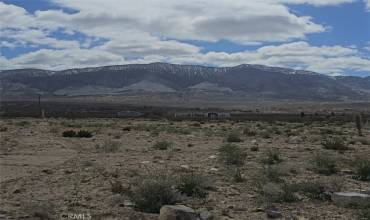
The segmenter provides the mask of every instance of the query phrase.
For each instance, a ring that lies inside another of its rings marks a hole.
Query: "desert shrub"
[[[283,182],[282,176],[286,175],[287,174],[283,173],[279,167],[275,165],[269,165],[264,168],[264,174],[267,179],[267,181],[272,182],[277,182],[275,183],[282,182]]]
[[[76,137],[85,138],[91,138],[93,136],[92,133],[92,132],[85,130],[79,130],[77,133]]]
[[[232,174],[232,178],[234,182],[239,183],[244,181],[244,177],[243,176],[240,168],[239,167],[235,167],[237,168],[231,170]]]
[[[228,134],[226,138],[226,141],[229,142],[240,142],[243,140],[240,138],[240,134],[237,132],[232,132]]]
[[[107,140],[109,141],[105,141],[100,149],[102,151],[105,153],[114,153],[118,151],[119,151],[120,146],[119,142],[115,141]]]
[[[359,114],[358,113],[355,117],[355,122],[358,133],[359,136],[363,136],[362,129],[362,123],[363,125],[362,120],[362,116]]]
[[[245,127],[243,130],[243,134],[247,136],[256,136],[257,134],[257,132],[255,128],[253,127]]]
[[[355,164],[356,171],[357,177],[360,180],[366,181],[370,181],[370,160],[364,159],[358,159],[356,163]]]
[[[271,134],[272,134],[267,128],[266,130],[262,130],[259,134],[262,138],[267,139],[271,138],[272,137]]]
[[[268,150],[265,156],[262,160],[263,163],[271,165],[273,164],[277,164],[281,162],[282,162],[282,161],[279,150],[275,148],[273,149]]]
[[[343,139],[343,138],[336,136],[334,137],[327,137],[323,139],[321,143],[325,149],[334,150],[340,150],[338,151],[348,150],[348,147]]]
[[[218,150],[220,154],[220,159],[228,165],[232,165],[241,166],[244,164],[246,156],[246,154],[239,146],[231,144],[225,144],[227,145],[222,145]]]
[[[307,181],[297,184],[296,184],[295,188],[297,188],[297,191],[301,192],[308,197],[312,199],[323,200],[329,200],[331,196],[326,193],[328,188],[328,187],[325,183],[318,181]]]
[[[179,194],[174,187],[174,182],[172,177],[167,174],[159,173],[157,173],[148,175],[136,180],[132,182],[129,195],[135,206],[138,210],[151,213],[158,213],[160,209],[163,205],[174,205],[179,198]]]
[[[318,154],[316,155],[315,155],[312,161],[314,171],[320,174],[330,175],[335,173],[338,171],[337,168],[337,164],[336,159],[330,156],[322,154]]]
[[[207,196],[208,192],[207,193],[207,188],[209,188],[209,183],[205,177],[200,174],[199,174],[192,172],[191,173],[187,173],[180,176],[179,178],[179,182],[177,187],[180,192],[188,196],[198,197],[200,198],[204,198]]]
[[[362,144],[363,145],[370,145],[370,139],[369,139],[365,137],[361,137],[354,139],[352,143],[355,144],[353,143],[358,142]]]
[[[272,183],[266,183],[268,184],[264,185],[262,193],[263,193],[264,199],[267,203],[274,202],[278,203],[283,202],[287,202],[289,203],[298,201],[298,199],[296,195],[296,191],[297,191],[293,184],[284,183],[280,184]]]
[[[366,208],[360,210],[359,216],[359,220],[369,220],[370,218],[370,206]]]
[[[159,150],[166,150],[172,146],[172,143],[168,141],[159,141],[157,142],[153,145],[153,147],[154,149]]]
[[[75,131],[71,130],[67,130],[63,132],[62,135],[64,137],[76,137],[77,135]]]
[[[258,145],[255,145],[251,147],[251,151],[258,151],[259,149]]]
[[[25,126],[29,126],[31,123],[28,121],[19,121],[21,122],[16,122],[15,125],[17,126],[21,126],[21,127]]]
[[[131,126],[126,126],[122,128],[122,131],[131,131],[132,127],[131,129]]]
[[[121,181],[117,180],[111,180],[110,182],[111,188],[111,192],[114,194],[123,194],[125,191],[125,189],[122,184]]]

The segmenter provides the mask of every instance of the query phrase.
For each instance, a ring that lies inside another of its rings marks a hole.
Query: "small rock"
[[[293,137],[289,137],[289,139],[287,141],[288,144],[300,144],[304,141],[303,140],[301,137],[295,136],[291,136]]]
[[[217,172],[219,170],[216,168],[210,168],[210,171],[213,172]]]
[[[340,173],[344,175],[350,175],[354,174],[354,171],[347,169],[344,169],[340,170]]]
[[[141,164],[149,164],[151,162],[149,161],[142,161]]]
[[[189,170],[190,168],[190,166],[188,165],[180,165],[180,168],[184,170]]]
[[[160,210],[159,220],[198,220],[198,216],[196,212],[192,209],[183,205],[165,205],[167,206],[163,206]]]
[[[214,220],[214,215],[210,212],[206,210],[202,211],[199,213],[199,215],[200,219],[203,220]]]
[[[370,187],[369,188],[365,188],[365,189],[361,191],[364,193],[370,195]]]
[[[283,217],[282,214],[277,208],[273,207],[268,209],[267,208],[266,213],[268,218],[277,219],[277,218],[281,218]]]
[[[359,193],[353,192],[335,192],[337,193],[333,193],[331,198],[335,205],[342,207],[354,207],[352,206],[359,207],[366,207],[370,206],[370,195],[366,194]]]
[[[216,159],[218,157],[216,155],[212,155],[207,158],[211,159]]]
[[[53,174],[53,171],[49,169],[45,169],[41,171],[44,173],[49,174]]]

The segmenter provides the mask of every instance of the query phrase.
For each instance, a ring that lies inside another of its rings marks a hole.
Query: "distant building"
[[[141,112],[131,111],[120,111],[122,112],[117,112],[117,117],[139,117],[144,115],[145,114]]]
[[[205,119],[227,119],[231,117],[231,114],[227,112],[177,112],[174,114],[175,118],[188,118]]]

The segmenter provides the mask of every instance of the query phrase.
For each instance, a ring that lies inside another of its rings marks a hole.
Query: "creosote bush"
[[[64,131],[62,135],[64,137],[76,137],[76,132],[72,130],[66,130],[68,131]]]
[[[318,155],[315,155],[312,161],[314,171],[320,174],[330,175],[335,173],[338,172],[336,159],[328,155],[320,154],[316,154]]]
[[[323,139],[321,143],[325,149],[334,150],[342,151],[347,150],[348,150],[348,147],[343,139],[343,138],[336,136],[332,137],[327,137]]]
[[[80,130],[77,132],[76,132],[73,130],[66,130],[68,131],[64,131],[62,134],[63,137],[70,137],[87,138],[91,138],[93,136],[91,132],[89,131],[84,130]]]
[[[172,143],[168,141],[159,141],[157,142],[153,145],[153,147],[154,149],[159,150],[166,150],[172,146]]]
[[[273,164],[277,164],[281,162],[282,162],[282,161],[279,150],[275,148],[273,149],[268,150],[265,156],[265,158],[263,158],[262,162],[266,164],[272,165]]]
[[[356,170],[357,177],[359,180],[366,181],[370,181],[370,160],[366,159],[358,159],[355,166]]]
[[[188,173],[180,175],[178,185],[177,187],[180,192],[188,196],[203,198],[204,198],[208,195],[207,189],[211,188],[210,187],[210,184],[205,177],[200,174],[193,172],[189,173]]]
[[[253,127],[245,127],[243,130],[243,134],[247,136],[256,136],[257,134],[257,132],[255,128]]]
[[[218,150],[220,155],[220,159],[228,165],[232,165],[241,166],[244,164],[246,156],[246,154],[239,146],[231,144],[225,144],[225,145],[220,146]]]
[[[180,196],[179,192],[174,188],[175,184],[174,179],[169,175],[165,173],[157,172],[140,178],[135,180],[131,185],[130,192],[130,197],[133,202],[138,210],[151,213],[158,213],[160,209],[163,205],[173,205],[178,201]]]
[[[86,130],[79,130],[77,133],[77,137],[84,138],[91,138],[93,136],[91,132]]]
[[[234,132],[229,133],[227,137],[226,136],[226,141],[229,142],[242,142],[242,138],[241,140],[240,135],[239,133],[234,131]]]

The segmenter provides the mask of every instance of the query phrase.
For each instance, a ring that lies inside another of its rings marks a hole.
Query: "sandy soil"
[[[179,203],[198,209],[206,208],[216,215],[216,219],[266,219],[266,214],[263,210],[266,204],[257,184],[264,172],[264,164],[261,162],[269,149],[278,147],[283,161],[277,165],[283,171],[282,178],[288,182],[293,183],[318,180],[329,184],[338,183],[343,191],[360,191],[370,187],[370,182],[362,181],[352,178],[355,174],[353,163],[358,157],[370,159],[370,146],[356,141],[357,136],[354,123],[338,124],[314,123],[309,125],[282,122],[271,124],[259,122],[207,122],[200,124],[188,121],[174,122],[159,120],[129,119],[40,119],[21,118],[17,119],[2,119],[1,124],[0,143],[0,219],[10,218],[19,219],[33,219],[46,214],[57,219],[68,219],[69,213],[82,213],[91,216],[95,219],[157,219],[159,215],[140,212],[132,206],[128,195],[116,196],[111,191],[110,180],[117,180],[129,188],[131,179],[146,175],[149,170],[163,169],[175,174],[192,170],[204,175],[213,182],[215,190],[210,191],[205,199],[187,199]],[[360,210],[336,207],[332,202],[316,200],[300,194],[300,200],[292,203],[282,202],[273,204],[282,212],[285,219],[356,219]],[[225,143],[225,136],[232,130],[242,132],[244,127],[257,127],[258,132],[265,130],[271,137],[267,138],[262,135],[251,136],[241,135],[242,142],[235,143],[247,153],[245,164],[241,168],[244,181],[239,183],[233,181],[226,165],[218,159],[218,148]],[[330,155],[338,159],[339,172],[330,176],[314,173],[310,160],[318,153]],[[343,152],[323,149],[321,144],[323,127],[339,132],[348,141],[350,149]],[[72,138],[62,137],[62,131],[83,129],[93,132],[93,138]],[[162,140],[173,142],[173,147],[167,150],[153,150],[153,143]],[[115,144],[119,146],[118,152],[105,152],[101,150],[104,146]],[[288,133],[302,140],[297,143],[290,143]],[[370,140],[370,131],[364,129],[365,137]],[[258,151],[250,150],[258,145]]]

